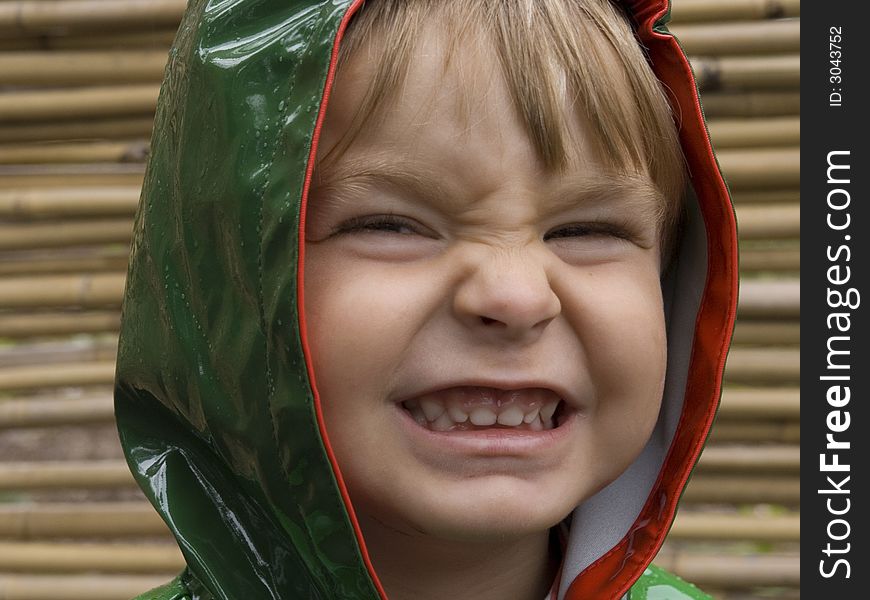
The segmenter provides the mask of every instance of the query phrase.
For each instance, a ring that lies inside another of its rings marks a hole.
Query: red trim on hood
[[[334,80],[340,44],[349,21],[365,0],[354,0],[347,10],[340,23],[337,31],[320,106],[320,111],[317,118],[311,144],[303,187],[300,210],[297,285],[297,303],[301,343],[313,396],[318,428],[350,521],[352,525],[362,558],[374,586],[382,599],[387,600],[387,596],[375,571],[366,547],[363,536],[336,458],[328,437],[323,416],[320,397],[317,389],[308,339],[304,307],[304,274],[306,210],[309,190],[314,168],[320,134],[326,113],[329,98]]]
[[[738,287],[736,223],[728,191],[717,165],[699,101],[694,77],[688,60],[674,37],[655,33],[651,27],[668,11],[667,0],[635,1],[627,0],[625,4],[638,23],[638,36],[647,48],[655,74],[673,93],[674,111],[681,120],[680,138],[705,224],[708,258],[707,278],[695,325],[695,336],[690,360],[682,413],[671,447],[645,505],[626,535],[616,546],[589,566],[572,582],[565,596],[565,600],[608,599],[622,597],[652,561],[661,546],[673,520],[679,498],[707,437],[719,401],[723,371],[736,315]]]

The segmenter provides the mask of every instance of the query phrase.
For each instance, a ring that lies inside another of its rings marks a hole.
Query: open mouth
[[[568,416],[569,410],[564,401],[551,390],[540,388],[529,388],[514,390],[501,390],[493,388],[465,386],[451,388],[404,401],[400,405],[421,427],[437,432],[471,431],[500,429],[522,431],[544,431],[553,429],[561,425]]]

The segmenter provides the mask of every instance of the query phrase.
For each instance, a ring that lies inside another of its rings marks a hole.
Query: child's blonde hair
[[[562,110],[565,89],[573,93],[580,117],[591,127],[593,148],[604,162],[604,167],[619,173],[648,173],[663,198],[659,215],[663,256],[668,257],[681,213],[681,200],[685,183],[685,167],[674,120],[660,82],[654,75],[624,15],[607,0],[368,0],[354,17],[339,51],[338,72],[368,39],[378,40],[371,47],[376,68],[363,100],[341,142],[323,160],[324,166],[341,155],[363,128],[386,112],[382,110],[406,77],[413,49],[426,28],[442,27],[448,42],[444,69],[469,33],[484,33],[495,47],[508,89],[529,136],[547,169],[563,169],[568,159],[565,135],[569,130]]]

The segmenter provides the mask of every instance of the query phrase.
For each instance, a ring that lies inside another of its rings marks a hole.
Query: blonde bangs
[[[590,127],[593,146],[605,168],[618,173],[647,173],[664,198],[660,218],[664,256],[670,254],[673,235],[678,223],[686,174],[677,129],[668,101],[624,15],[607,0],[368,0],[354,17],[339,51],[338,71],[364,47],[371,54],[367,59],[377,67],[344,139],[323,159],[326,164],[342,154],[363,128],[372,126],[389,114],[386,109],[405,79],[415,45],[427,28],[441,27],[448,42],[444,66],[446,70],[469,36],[483,34],[496,50],[507,87],[523,124],[546,169],[562,170],[570,161],[572,140],[565,138],[569,129],[563,107],[565,95],[570,93],[580,118]],[[364,44],[374,38],[378,44]]]

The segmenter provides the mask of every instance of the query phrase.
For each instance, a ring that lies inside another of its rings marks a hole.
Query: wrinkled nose
[[[523,253],[503,253],[479,262],[461,282],[455,294],[454,309],[457,316],[475,335],[515,342],[533,342],[561,311],[561,303],[550,283],[544,263]]]

